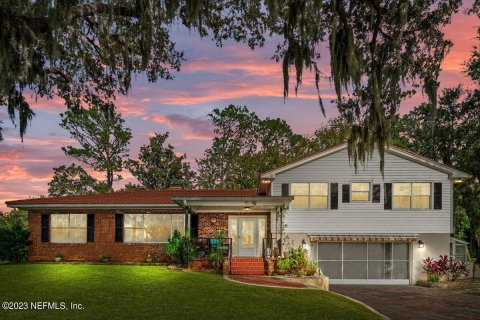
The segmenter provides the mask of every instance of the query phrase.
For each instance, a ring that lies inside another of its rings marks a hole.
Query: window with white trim
[[[408,183],[402,182],[400,183],[393,183],[393,209],[429,209],[431,201],[431,183],[418,182],[414,183]]]
[[[53,243],[87,243],[87,214],[51,214],[50,231],[50,241]]]
[[[351,185],[351,200],[354,201],[369,201],[370,199],[370,183],[368,182],[352,182]]]
[[[137,243],[160,243],[167,242],[169,237],[171,237],[174,231],[177,230],[182,234],[184,233],[184,214],[153,214],[148,213],[144,214],[124,214],[124,242]]]
[[[291,203],[291,209],[328,209],[328,190],[329,188],[328,183],[291,183],[291,195],[295,197]]]

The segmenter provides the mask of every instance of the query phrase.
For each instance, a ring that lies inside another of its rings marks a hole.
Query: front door
[[[238,243],[239,249],[238,256],[256,256],[257,254],[256,250],[258,246],[257,242],[258,240],[257,219],[253,218],[239,218],[238,229],[239,227],[238,234],[239,239]]]

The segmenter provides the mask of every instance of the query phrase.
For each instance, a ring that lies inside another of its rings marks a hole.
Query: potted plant
[[[291,266],[291,262],[290,259],[278,259],[276,265],[276,270],[275,272],[280,275],[284,275],[290,273]]]
[[[146,258],[145,257],[145,262],[150,263],[154,260],[153,259],[151,255],[152,254],[148,254]]]
[[[106,263],[110,261],[110,256],[107,254],[101,254],[100,256],[100,260],[105,263]]]
[[[53,255],[55,262],[61,262],[64,258],[64,254],[59,252],[54,253]]]

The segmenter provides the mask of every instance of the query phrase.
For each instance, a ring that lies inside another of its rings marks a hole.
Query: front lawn
[[[84,310],[30,310],[24,311],[0,310],[0,319],[53,319],[57,318],[80,319],[255,319],[379,319],[377,315],[360,305],[331,293],[314,290],[300,290],[259,287],[234,283],[224,280],[221,276],[205,273],[174,271],[168,271],[165,267],[153,266],[66,264],[24,264],[20,265],[0,265],[0,302],[65,302],[69,308],[70,303],[83,304]]]

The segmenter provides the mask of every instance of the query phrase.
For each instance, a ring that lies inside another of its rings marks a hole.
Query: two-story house
[[[257,190],[141,190],[101,194],[20,200],[6,202],[9,207],[29,210],[29,227],[32,244],[29,249],[29,261],[51,260],[54,252],[62,252],[67,260],[97,260],[100,254],[109,254],[113,261],[142,261],[148,254],[164,261],[164,246],[175,230],[189,231],[191,236],[208,247],[222,230],[223,243],[232,257],[232,274],[264,274],[264,259],[268,256],[279,255],[289,246],[303,245],[308,249],[311,259],[318,262],[322,272],[331,278],[331,283],[375,283],[410,284],[423,276],[421,268],[423,258],[449,254],[450,236],[452,232],[453,181],[468,177],[465,173],[410,152],[394,147],[386,149],[384,174],[380,173],[377,153],[356,172],[349,160],[346,143],[261,174]]]
[[[343,144],[262,174],[262,180],[271,184],[269,191],[272,196],[289,195],[294,197],[284,218],[284,232],[295,245],[303,243],[310,249],[311,258],[318,262],[324,274],[330,276],[332,283],[388,283],[405,284],[412,283],[423,276],[422,261],[428,256],[436,258],[450,253],[450,239],[453,217],[453,183],[469,176],[458,170],[397,147],[386,149],[383,176],[379,168],[379,155],[375,152],[364,166],[360,165],[356,173],[348,157],[347,145]]]

